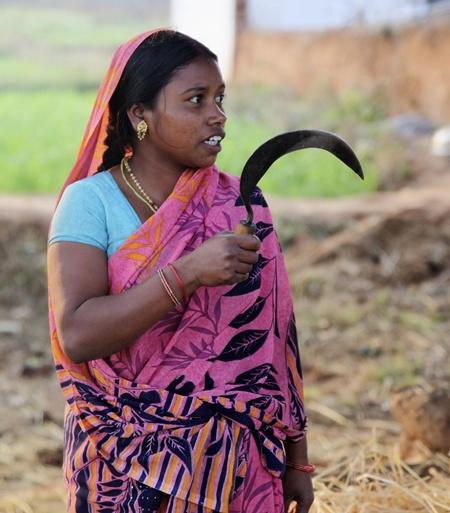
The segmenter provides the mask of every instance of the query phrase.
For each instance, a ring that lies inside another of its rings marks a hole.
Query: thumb
[[[297,502],[291,497],[286,499],[284,499],[284,504],[285,508],[284,509],[285,513],[296,513],[297,511]]]

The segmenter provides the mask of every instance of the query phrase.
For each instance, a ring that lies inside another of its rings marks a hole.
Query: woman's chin
[[[216,158],[214,157],[215,158],[204,159],[197,161],[188,167],[191,169],[195,170],[212,166],[216,162]]]

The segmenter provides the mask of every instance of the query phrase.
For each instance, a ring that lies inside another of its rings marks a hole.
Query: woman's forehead
[[[207,88],[208,89],[217,89],[224,86],[224,81],[219,67],[216,61],[212,59],[197,59],[176,71],[167,87],[181,94],[190,90]]]

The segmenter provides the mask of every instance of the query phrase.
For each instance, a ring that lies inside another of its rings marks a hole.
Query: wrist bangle
[[[293,468],[302,472],[308,473],[312,473],[315,469],[315,465],[311,464],[304,465],[288,461],[286,461],[286,466],[289,467]]]
[[[162,269],[158,269],[157,273],[166,291],[173,303],[175,307],[179,307],[182,305],[181,304],[171,288],[166,278]]]
[[[187,303],[188,301],[188,297],[185,285],[176,269],[173,264],[169,263],[168,262],[168,266],[173,273],[182,293],[184,301]]]

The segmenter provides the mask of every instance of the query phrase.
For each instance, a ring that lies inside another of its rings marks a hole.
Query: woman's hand
[[[314,495],[311,474],[297,470],[288,466],[282,479],[284,496],[285,512],[288,513],[308,513],[314,500]],[[296,501],[297,505],[296,507],[293,506],[289,507],[293,501]]]
[[[200,246],[190,254],[176,261],[185,268],[188,267],[190,272],[194,275],[198,286],[214,286],[232,284],[246,280],[253,266],[258,260],[258,250],[260,249],[261,243],[255,235],[237,235],[232,232],[222,232],[207,240]]]

